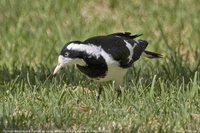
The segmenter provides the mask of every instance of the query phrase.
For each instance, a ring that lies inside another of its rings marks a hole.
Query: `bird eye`
[[[69,53],[67,51],[64,55],[65,57],[69,55]]]

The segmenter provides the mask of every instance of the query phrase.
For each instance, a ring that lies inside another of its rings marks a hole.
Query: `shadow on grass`
[[[7,66],[0,66],[0,84],[5,84],[15,80],[16,83],[22,82],[27,83],[31,85],[37,85],[38,83],[51,82],[53,83],[54,80],[56,80],[60,82],[58,83],[73,84],[75,85],[78,84],[80,80],[81,80],[80,75],[75,69],[74,67],[70,67],[63,69],[60,73],[60,74],[53,76],[52,73],[53,70],[50,70],[47,66],[43,65],[39,65],[38,67],[34,68],[31,66],[24,64],[20,67],[18,67],[14,66],[11,71]]]
[[[157,79],[161,79],[164,82],[169,86],[173,84],[182,83],[186,84],[191,81],[194,77],[196,72],[199,72],[200,70],[200,58],[198,50],[192,52],[192,51],[189,52],[184,55],[181,54],[181,51],[176,51],[171,48],[170,52],[167,56],[152,62],[153,61],[149,60],[141,64],[141,66],[140,66],[130,70],[128,74],[128,80],[130,80],[132,78],[135,83],[137,83],[142,80],[142,84],[146,86],[150,85],[152,82],[154,76],[155,74]],[[191,58],[191,53],[195,61],[196,62],[190,62],[192,61],[188,58]]]
[[[170,54],[171,56],[161,59],[162,61],[159,60],[153,63],[146,66],[134,69],[127,75],[132,76],[134,75],[136,84],[141,81],[138,79],[143,78],[142,82],[145,90],[146,86],[148,86],[152,84],[153,75],[157,75],[157,78],[159,78],[164,82],[166,81],[167,85],[166,86],[170,86],[170,84],[176,84],[178,80],[180,83],[184,78],[184,83],[190,82],[194,77],[195,73],[200,70],[200,62],[198,59],[195,64],[196,65],[191,65],[189,61],[185,60],[178,52],[174,52]],[[28,65],[23,65],[20,67],[13,67],[11,71],[7,66],[0,66],[0,84],[8,84],[9,86],[9,83],[14,81],[16,83],[26,83],[32,85],[44,84],[51,85],[55,83],[64,84],[79,85],[81,81],[85,79],[85,78],[81,76],[82,75],[76,71],[78,70],[74,68],[76,67],[69,67],[63,70],[60,74],[55,77],[53,77],[52,72],[52,70],[48,68],[49,67],[42,65],[37,66],[39,67],[34,68]],[[25,118],[24,116],[20,116],[18,121],[12,121],[9,123],[16,123],[16,125],[10,124],[15,130],[18,127],[27,128],[25,123],[21,123],[24,121],[29,121],[29,119],[32,119],[32,116]],[[159,92],[162,92],[159,90],[160,86],[155,84],[156,88],[155,90],[159,93],[157,94],[160,95]],[[3,123],[5,118],[0,117],[0,122]],[[0,129],[5,129],[4,125],[0,125]],[[88,85],[89,81],[88,80],[83,84]],[[196,53],[194,57],[198,57],[198,53]],[[168,87],[166,87],[166,88],[170,90]],[[18,123],[19,120],[19,125]]]
[[[170,56],[159,59],[155,62],[151,64],[151,59],[148,64],[145,61],[146,66],[143,66],[144,64],[141,66],[131,69],[128,73],[127,79],[132,80],[133,78],[134,83],[140,82],[138,81],[143,78],[143,84],[147,86],[151,84],[153,76],[157,74],[157,78],[159,78],[171,84],[184,81],[185,83],[190,82],[193,78],[196,72],[200,71],[200,56],[198,56],[198,52],[196,51],[193,52],[193,58],[196,59],[195,63],[191,64],[190,60],[186,60],[188,59],[190,54],[189,53],[183,56],[180,52],[181,51],[173,51],[171,47],[171,51]],[[90,80],[85,80],[86,78],[74,67],[67,67],[61,71],[58,75],[54,76],[52,74],[53,70],[52,70],[48,67],[42,64],[37,66],[37,67],[32,68],[34,67],[24,64],[19,67],[15,66],[13,66],[11,70],[10,68],[6,66],[0,66],[0,84],[5,84],[15,80],[16,83],[20,82],[27,83],[31,85],[36,85],[40,83],[46,83],[44,82],[53,83],[56,81],[60,83],[60,84],[64,84],[79,85],[80,83],[84,83],[86,85],[90,84]]]

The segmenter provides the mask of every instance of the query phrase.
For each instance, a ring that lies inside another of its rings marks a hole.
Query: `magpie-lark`
[[[141,36],[141,34],[132,35],[128,32],[123,33],[119,32],[120,33],[115,33],[107,35],[96,36],[89,38],[84,41],[72,41],[65,44],[60,53],[58,59],[58,63],[53,73],[54,75],[62,68],[66,65],[71,65],[76,64],[77,68],[84,74],[93,79],[99,82],[109,81],[111,80],[115,81],[116,87],[119,95],[121,91],[119,88],[123,81],[123,77],[124,77],[129,67],[131,67],[133,63],[139,59],[141,55],[143,55],[149,58],[159,58],[163,55],[145,50],[148,44],[148,42],[144,40],[133,40],[137,37]],[[102,87],[99,87],[97,96],[98,100],[102,90]]]

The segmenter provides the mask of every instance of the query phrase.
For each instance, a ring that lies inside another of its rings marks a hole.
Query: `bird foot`
[[[122,91],[120,90],[116,90],[117,92],[117,98],[122,96]]]

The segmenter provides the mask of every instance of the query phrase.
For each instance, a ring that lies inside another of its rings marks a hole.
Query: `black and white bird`
[[[137,37],[142,36],[137,34],[136,35],[132,35],[128,32],[123,33],[119,32],[120,33],[115,33],[107,35],[96,36],[89,38],[84,41],[72,41],[65,44],[60,53],[58,59],[58,63],[53,73],[54,75],[62,68],[66,65],[71,65],[75,64],[80,71],[84,74],[98,82],[110,81],[111,80],[115,81],[116,87],[120,95],[120,91],[119,87],[122,85],[123,79],[127,71],[133,64],[133,63],[139,59],[141,55],[143,55],[149,58],[159,58],[163,55],[145,50],[148,44],[148,42],[144,40],[133,40]],[[99,98],[102,88],[100,87],[98,91],[97,97]]]

